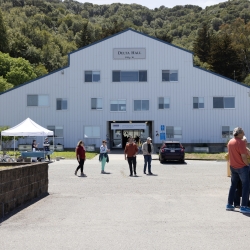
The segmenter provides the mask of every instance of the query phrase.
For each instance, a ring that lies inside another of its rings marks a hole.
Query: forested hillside
[[[71,0],[0,0],[0,92],[8,89],[67,65],[68,61],[68,53],[79,48],[116,33],[129,27],[144,33],[174,44],[194,52],[194,63],[205,68],[235,80],[250,83],[250,2],[246,0],[231,0],[203,9],[198,6],[188,5],[171,8],[161,6],[152,10],[140,5],[115,3],[110,5],[98,5],[90,3],[81,3]]]

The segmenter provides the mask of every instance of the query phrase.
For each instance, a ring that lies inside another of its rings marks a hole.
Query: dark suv
[[[177,160],[183,163],[185,158],[185,147],[183,147],[181,143],[177,141],[165,141],[159,149],[159,161],[162,163],[169,160]]]

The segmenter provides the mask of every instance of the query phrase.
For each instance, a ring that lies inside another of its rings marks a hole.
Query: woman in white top
[[[102,144],[100,147],[100,153],[99,160],[101,163],[102,170],[101,171],[102,174],[106,174],[107,172],[104,171],[105,166],[106,162],[109,162],[108,153],[110,151],[107,147],[106,143],[108,143],[104,140],[103,139]]]

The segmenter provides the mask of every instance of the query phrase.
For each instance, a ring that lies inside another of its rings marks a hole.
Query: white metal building
[[[127,135],[140,136],[142,140],[150,136],[156,145],[165,139],[178,140],[185,144],[200,143],[217,143],[224,144],[235,126],[241,126],[245,130],[246,136],[250,136],[248,109],[250,105],[250,98],[249,87],[200,68],[193,66],[193,56],[191,52],[130,29],[129,29],[68,54],[69,56],[69,66],[0,94],[0,126],[14,126],[29,117],[42,126],[54,131],[56,143],[61,143],[66,148],[74,148],[79,140],[83,139],[86,145],[94,144],[99,147],[102,139],[108,139],[110,148],[123,148]]]

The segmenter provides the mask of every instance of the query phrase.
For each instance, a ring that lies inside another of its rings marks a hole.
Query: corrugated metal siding
[[[250,97],[248,96],[249,88],[229,80],[193,66],[193,59],[191,53],[129,30],[111,38],[86,48],[70,54],[70,66],[18,88],[0,95],[0,110],[1,116],[0,125],[14,126],[29,117],[44,127],[51,125],[64,126],[64,147],[75,147],[77,141],[83,138],[83,126],[101,126],[101,139],[84,139],[87,144],[100,144],[101,140],[106,138],[107,130],[107,121],[153,121],[153,139],[155,143],[160,143],[160,138],[155,136],[155,131],[160,132],[160,125],[182,127],[182,143],[205,142],[221,143],[225,141],[221,136],[221,126],[242,126],[245,130],[247,136],[250,132],[247,112],[249,105]],[[148,70],[148,82],[120,82],[112,83],[112,70]],[[113,60],[113,48],[146,48],[146,59],[130,60]],[[50,99],[50,106],[45,108],[35,107],[27,107],[27,94],[48,94]],[[235,96],[235,109],[213,109],[213,96]],[[110,112],[110,101],[118,99],[127,99],[127,112]],[[101,71],[101,83],[84,83],[84,70]],[[161,71],[168,70],[178,70],[179,82],[162,82]],[[133,112],[133,100],[148,99],[150,103],[150,111]],[[170,97],[170,110],[158,110],[158,97]],[[66,98],[68,102],[68,111],[56,111],[56,98]],[[103,110],[91,111],[91,98],[103,98]],[[205,109],[193,109],[193,97],[204,97],[205,103]]]

